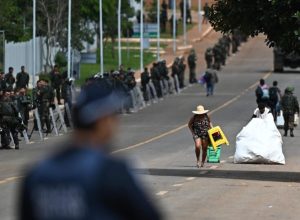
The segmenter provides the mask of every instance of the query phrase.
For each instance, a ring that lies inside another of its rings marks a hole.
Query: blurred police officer
[[[112,158],[106,151],[117,132],[118,124],[118,118],[116,113],[120,107],[120,93],[115,93],[107,80],[101,80],[84,87],[79,96],[73,110],[75,130],[70,140],[64,144],[60,152],[41,162],[28,173],[22,184],[20,203],[20,220],[42,220],[46,219],[65,220],[80,220],[103,219],[154,220],[161,219],[160,215],[151,203],[124,163]]]

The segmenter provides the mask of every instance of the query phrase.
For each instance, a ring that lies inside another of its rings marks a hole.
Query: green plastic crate
[[[207,162],[210,163],[220,163],[221,150],[221,146],[218,146],[217,150],[215,151],[213,147],[211,146],[209,146],[207,150]]]

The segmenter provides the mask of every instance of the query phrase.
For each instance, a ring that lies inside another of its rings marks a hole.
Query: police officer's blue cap
[[[78,127],[84,127],[92,124],[97,121],[97,120],[106,116],[112,115],[116,113],[121,107],[124,96],[119,90],[114,89],[110,83],[106,80],[102,80],[98,81],[95,81],[83,87],[78,97],[73,109],[74,124]]]

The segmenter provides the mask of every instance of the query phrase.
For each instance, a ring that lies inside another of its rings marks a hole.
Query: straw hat
[[[209,110],[205,110],[204,107],[205,106],[200,105],[198,107],[197,105],[197,110],[196,111],[192,111],[193,113],[198,115],[205,114],[208,112],[209,112]]]

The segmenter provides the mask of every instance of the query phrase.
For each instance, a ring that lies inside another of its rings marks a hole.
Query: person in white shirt
[[[252,117],[253,118],[258,118],[265,119],[268,115],[269,114],[273,115],[272,114],[272,113],[270,109],[266,107],[265,103],[259,103],[258,106],[258,108],[256,108]]]

